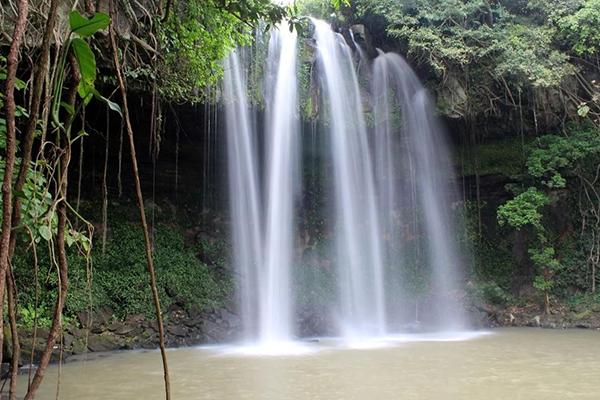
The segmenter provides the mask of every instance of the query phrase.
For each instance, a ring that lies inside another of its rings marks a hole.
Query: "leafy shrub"
[[[163,309],[176,302],[187,308],[196,305],[204,308],[217,306],[227,293],[229,283],[221,284],[214,271],[199,261],[192,250],[185,247],[183,237],[180,232],[165,225],[158,225],[154,232],[154,258],[159,292]],[[153,312],[143,240],[139,226],[129,223],[117,225],[111,232],[111,238],[105,255],[97,257],[94,280],[99,290],[104,291],[104,298],[109,299],[111,307],[118,316],[139,313],[149,314]]]
[[[110,307],[119,319],[132,314],[144,314],[150,316],[154,313],[141,228],[135,223],[117,221],[109,233],[105,254],[100,254],[100,248],[93,248],[90,270],[83,258],[77,254],[69,254],[69,271],[70,281],[65,310],[65,315],[72,316],[81,311],[87,310],[90,305],[95,309]],[[185,308],[195,306],[205,309],[219,306],[230,291],[230,278],[201,263],[196,257],[193,250],[185,246],[182,233],[174,228],[161,224],[156,226],[154,233],[154,257],[159,294],[163,311],[175,302]],[[15,272],[21,285],[19,289],[19,302],[24,310],[32,309],[35,302],[35,277],[32,266],[32,256],[28,254],[15,257]],[[54,270],[42,263],[39,267],[40,296],[38,304],[54,304],[55,299],[56,277]],[[47,260],[47,248],[38,248],[40,262]],[[30,319],[31,312],[26,311],[21,317],[25,326]],[[38,309],[39,314],[49,316],[48,311]],[[87,279],[91,277],[91,288]]]
[[[511,302],[511,298],[507,292],[502,288],[494,282],[482,282],[470,287],[469,292],[470,297],[476,302],[480,302],[487,303],[500,306],[504,306]]]
[[[18,307],[18,314],[20,318],[18,325],[27,329],[33,328],[35,324],[36,326],[43,328],[49,328],[52,322],[45,304],[40,304],[37,308],[32,304],[26,304],[26,305]]]

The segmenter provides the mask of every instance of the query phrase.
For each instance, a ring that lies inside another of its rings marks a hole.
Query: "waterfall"
[[[381,219],[386,222],[384,231],[390,238],[387,243],[405,243],[406,239],[399,226],[405,226],[410,235],[424,241],[422,260],[418,268],[428,265],[430,269],[431,294],[430,307],[432,323],[441,329],[464,328],[464,318],[456,298],[457,285],[460,277],[457,248],[454,238],[458,229],[453,223],[450,212],[456,191],[453,186],[455,181],[444,132],[434,116],[435,109],[419,79],[403,58],[397,54],[380,52],[373,65],[372,89],[374,101],[376,172],[378,178],[377,189]],[[401,248],[400,253],[389,250],[385,252],[387,257],[395,257],[407,261],[406,248]],[[385,259],[386,266],[392,264],[393,260]],[[417,311],[414,319],[419,320]]]
[[[359,88],[350,49],[341,35],[334,32],[328,24],[319,20],[314,20],[315,36],[324,89],[325,102],[329,108],[329,132],[331,143],[335,192],[337,250],[336,259],[340,296],[342,334],[350,340],[384,335],[386,331],[384,280],[372,163]]]
[[[250,338],[254,336],[257,328],[256,323],[260,316],[257,292],[259,285],[263,259],[261,198],[258,171],[257,137],[252,125],[250,107],[246,96],[247,86],[240,51],[234,51],[226,58],[224,66],[224,84],[223,90],[225,99],[227,144],[228,172],[232,228],[233,260],[238,276],[237,281],[241,316],[243,320],[245,337]]]
[[[368,61],[368,58],[366,53],[355,39],[354,33],[352,29],[349,29],[348,32],[353,46],[358,55],[358,60],[356,69],[358,74],[360,74],[361,70],[365,65]]]
[[[323,151],[310,150],[326,159],[311,166],[331,166],[330,176],[333,212],[330,219],[335,243],[331,252],[337,286],[335,312],[338,331],[349,342],[381,337],[405,330],[407,321],[426,321],[428,326],[444,330],[464,327],[465,320],[457,296],[460,262],[454,236],[459,230],[450,212],[455,198],[454,177],[443,130],[434,116],[434,107],[415,73],[399,55],[380,51],[370,70],[363,72],[370,82],[371,103],[359,86],[351,46],[325,22],[313,18],[316,55],[316,82],[321,88],[320,106],[326,111],[310,124],[311,143],[325,144]],[[300,265],[295,255],[294,243],[300,221],[296,214],[300,197],[301,131],[298,86],[299,62],[297,34],[283,25],[271,31],[266,59],[264,63],[263,93],[264,111],[250,104],[246,79],[249,64],[243,48],[232,52],[225,61],[224,97],[225,101],[233,260],[237,273],[238,290],[245,340],[269,351],[285,350],[294,336],[297,315],[294,300],[296,289],[292,282],[293,266]],[[370,67],[370,62],[364,52],[359,55],[361,66]],[[368,128],[364,117],[370,110],[373,122]],[[313,175],[310,185],[318,181]],[[362,51],[355,41],[356,52]]]
[[[296,33],[289,30],[283,25],[271,32],[267,64],[270,72],[265,82],[266,86],[267,154],[267,173],[268,177],[266,185],[267,201],[264,261],[266,285],[261,288],[261,305],[260,340],[265,342],[284,341],[290,340],[292,334],[291,269],[293,258],[294,224],[294,200],[298,191],[299,131],[296,71]]]
[[[233,261],[238,273],[239,302],[245,329],[245,340],[263,346],[270,346],[290,341],[293,335],[293,311],[291,282],[291,269],[293,261],[294,225],[294,204],[298,190],[299,132],[296,69],[297,36],[283,25],[271,31],[267,58],[264,96],[266,105],[265,120],[263,135],[264,152],[259,152],[259,141],[255,127],[251,122],[251,108],[245,93],[249,90],[244,79],[243,64],[237,51],[231,53],[225,63],[224,91],[226,99],[228,165],[231,197],[231,214],[234,255]],[[258,154],[263,154],[266,160],[263,177],[260,172]]]

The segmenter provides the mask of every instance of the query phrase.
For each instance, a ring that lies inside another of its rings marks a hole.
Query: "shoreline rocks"
[[[57,362],[61,356],[63,361],[90,353],[104,353],[118,350],[157,349],[159,344],[157,324],[154,320],[143,315],[131,315],[122,320],[115,318],[111,309],[103,309],[89,315],[85,313],[78,314],[78,321],[65,327],[62,337],[62,357],[60,346],[56,345],[50,361]],[[587,309],[571,310],[564,306],[555,306],[550,315],[544,315],[541,311],[539,305],[514,306],[502,308],[484,304],[471,307],[470,314],[475,328],[516,327],[536,327],[546,329],[600,329],[600,306]],[[238,315],[226,308],[208,311],[196,309],[186,310],[178,306],[171,306],[165,314],[165,342],[168,348],[232,342],[238,338],[241,330],[241,321]],[[30,359],[36,364],[46,344],[47,329],[39,328],[35,342],[30,331],[20,331],[21,355],[20,359],[23,370],[28,370]],[[301,335],[312,336],[315,329],[324,329],[331,328],[321,316],[305,310],[299,321]]]
[[[131,315],[122,320],[117,319],[110,309],[102,309],[92,313],[83,312],[78,315],[77,322],[66,326],[62,336],[62,357],[63,361],[72,356],[87,353],[98,353],[119,350],[150,349],[159,348],[158,327],[155,320],[142,315]],[[235,341],[242,322],[236,314],[224,308],[208,312],[193,308],[189,311],[177,306],[171,306],[164,316],[165,344],[169,347],[191,346],[203,344]],[[32,331],[20,331],[21,354],[20,359],[22,365],[28,365],[33,353],[33,363],[37,363],[46,343],[47,330],[39,328],[36,333],[35,344]],[[52,356],[52,361],[58,361],[61,350],[58,342]]]
[[[565,306],[561,305],[555,305],[552,309],[550,314],[545,315],[539,305],[533,304],[529,304],[522,306],[511,306],[504,308],[495,307],[490,305],[479,305],[475,306],[471,313],[476,324],[482,327],[535,327],[547,329],[593,329],[600,330],[600,306],[595,305],[589,308],[572,310]]]

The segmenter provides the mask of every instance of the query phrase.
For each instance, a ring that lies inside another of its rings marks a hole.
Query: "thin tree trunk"
[[[117,179],[118,193],[118,197],[121,198],[122,194],[122,182],[121,178],[122,172],[122,155],[123,141],[124,125],[123,121],[121,121],[120,128],[119,148],[118,155],[118,164]]]
[[[591,292],[594,293],[596,292],[596,267],[595,263],[592,263],[592,275],[591,280],[592,278],[592,283]]]
[[[175,151],[175,175],[174,179],[175,199],[176,206],[177,206],[178,196],[178,192],[179,186],[178,188],[179,170],[179,149],[180,131],[180,127],[178,122],[176,120],[176,128],[175,132],[176,136]],[[204,203],[204,198],[202,200]]]
[[[42,97],[45,79],[50,57],[50,44],[57,18],[57,11],[59,0],[51,0],[41,47],[41,54],[34,70],[34,80],[27,124],[23,135],[22,146],[21,164],[15,185],[14,192],[20,192],[24,186],[29,169],[32,156],[32,149]],[[15,399],[16,393],[16,382],[18,371],[20,348],[16,325],[16,286],[11,272],[7,269],[8,309],[11,329],[13,353],[10,372],[11,380],[9,396],[11,400]],[[15,196],[13,205],[12,226],[19,226],[21,218],[21,209],[22,197]],[[16,244],[16,235],[10,235],[8,260],[12,259]]]
[[[50,57],[50,45],[57,19],[57,11],[60,0],[52,0],[49,7],[44,35],[42,41],[40,58],[34,70],[34,81],[32,90],[31,105],[29,112],[29,116],[21,145],[22,149],[21,164],[18,176],[15,185],[15,191],[20,192],[24,186],[29,170],[32,157],[32,148],[38,121],[39,112],[42,101],[43,88]],[[21,218],[21,207],[22,199],[19,197],[15,197],[13,212],[13,226],[18,226]],[[16,237],[11,238],[11,255],[13,254],[16,241]]]
[[[81,196],[83,169],[84,145],[84,137],[81,137],[80,142],[79,151],[78,170],[77,187],[77,191],[75,209],[78,213],[80,206],[81,200]],[[82,120],[82,126],[85,126],[85,119],[83,115]]]
[[[34,239],[33,233],[29,227],[27,227],[28,232],[30,237],[32,247],[33,263],[33,267],[35,284],[34,309],[36,312],[34,316],[33,327],[33,333],[31,345],[31,351],[29,361],[28,376],[27,383],[28,381],[27,388],[29,389],[31,385],[33,365],[37,339],[38,319],[38,315],[37,311],[39,306],[39,294],[40,290],[39,275],[39,269],[36,245]]]
[[[8,313],[11,332],[12,346],[12,352],[10,373],[10,377],[9,400],[16,400],[17,378],[20,355],[20,346],[18,336],[16,313],[16,286],[10,266],[7,270],[7,275],[6,279],[7,285]]]
[[[469,136],[471,140],[472,148],[472,152],[476,189],[477,218],[478,226],[478,242],[482,241],[482,232],[483,228],[482,221],[482,209],[480,177],[480,166],[477,146],[478,142],[474,127],[475,124],[472,117],[468,117],[468,122],[467,120]]]
[[[106,132],[105,151],[104,166],[102,186],[102,220],[103,228],[101,240],[101,252],[103,256],[105,254],[107,238],[108,222],[107,210],[108,206],[108,198],[107,179],[108,165],[110,138],[110,110],[107,106],[106,113]]]
[[[14,172],[16,147],[16,105],[14,95],[16,76],[19,61],[18,56],[26,24],[28,12],[28,0],[20,0],[18,4],[18,17],[14,29],[12,41],[7,58],[6,80],[5,87],[6,121],[7,128],[6,135],[6,151],[5,168],[2,187],[2,222],[0,236],[0,361],[2,360],[3,324],[4,295],[6,276],[9,264],[10,243],[12,219],[12,180]]]
[[[73,122],[73,115],[65,125],[65,133],[62,142],[64,143],[59,163],[60,169],[57,192],[58,201],[57,206],[57,225],[56,246],[58,257],[58,292],[52,322],[45,347],[40,358],[39,365],[23,400],[30,400],[34,398],[42,382],[56,342],[61,335],[62,329],[62,314],[68,290],[68,262],[66,253],[65,238],[67,227],[67,202],[68,180],[68,170],[71,158],[71,147],[70,138],[68,133]],[[74,107],[80,75],[77,69],[76,62],[71,57],[71,67],[73,78],[72,86],[67,93],[66,102]],[[61,132],[57,138],[57,147],[61,148]]]
[[[143,197],[141,189],[132,127],[129,115],[126,86],[118,57],[118,54],[113,24],[110,24],[109,31],[114,63],[122,99],[123,109],[123,115],[129,140],[133,173],[138,204],[144,237],[148,271],[150,276],[150,282],[155,309],[159,333],[159,343],[163,366],[165,389],[165,396],[166,400],[170,400],[170,382],[168,364],[164,340],[164,331],[159,297],[157,287],[153,259],[151,243],[145,214]],[[110,7],[112,16],[114,17],[113,3],[111,0]]]
[[[52,323],[48,337],[46,346],[40,358],[39,364],[24,400],[30,400],[34,398],[44,377],[46,369],[50,361],[54,346],[61,333],[61,319],[68,288],[68,264],[66,256],[65,242],[65,238],[67,215],[66,196],[67,192],[67,170],[70,159],[70,150],[67,143],[67,148],[61,157],[61,162],[62,174],[60,188],[60,195],[62,198],[57,206],[58,222],[56,242],[58,257],[58,267],[59,291],[55,305]]]

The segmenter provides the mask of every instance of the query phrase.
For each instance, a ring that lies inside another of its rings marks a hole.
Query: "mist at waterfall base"
[[[309,122],[300,120],[300,72],[303,66],[299,49],[306,43],[284,25],[271,30],[262,71],[262,106],[249,99],[249,76],[257,70],[249,49],[237,49],[228,56],[224,65],[223,100],[225,108],[233,264],[236,270],[238,307],[243,323],[243,343],[261,354],[295,353],[306,348],[300,338],[307,335],[335,336],[354,348],[389,342],[409,331],[449,332],[467,329],[467,321],[460,301],[461,259],[456,240],[461,224],[457,219],[455,182],[444,132],[434,116],[434,107],[420,81],[400,55],[381,52],[371,63],[351,35],[350,45],[324,21],[313,19],[314,68],[310,71],[310,97],[317,117]],[[357,75],[357,64],[368,73]]]

